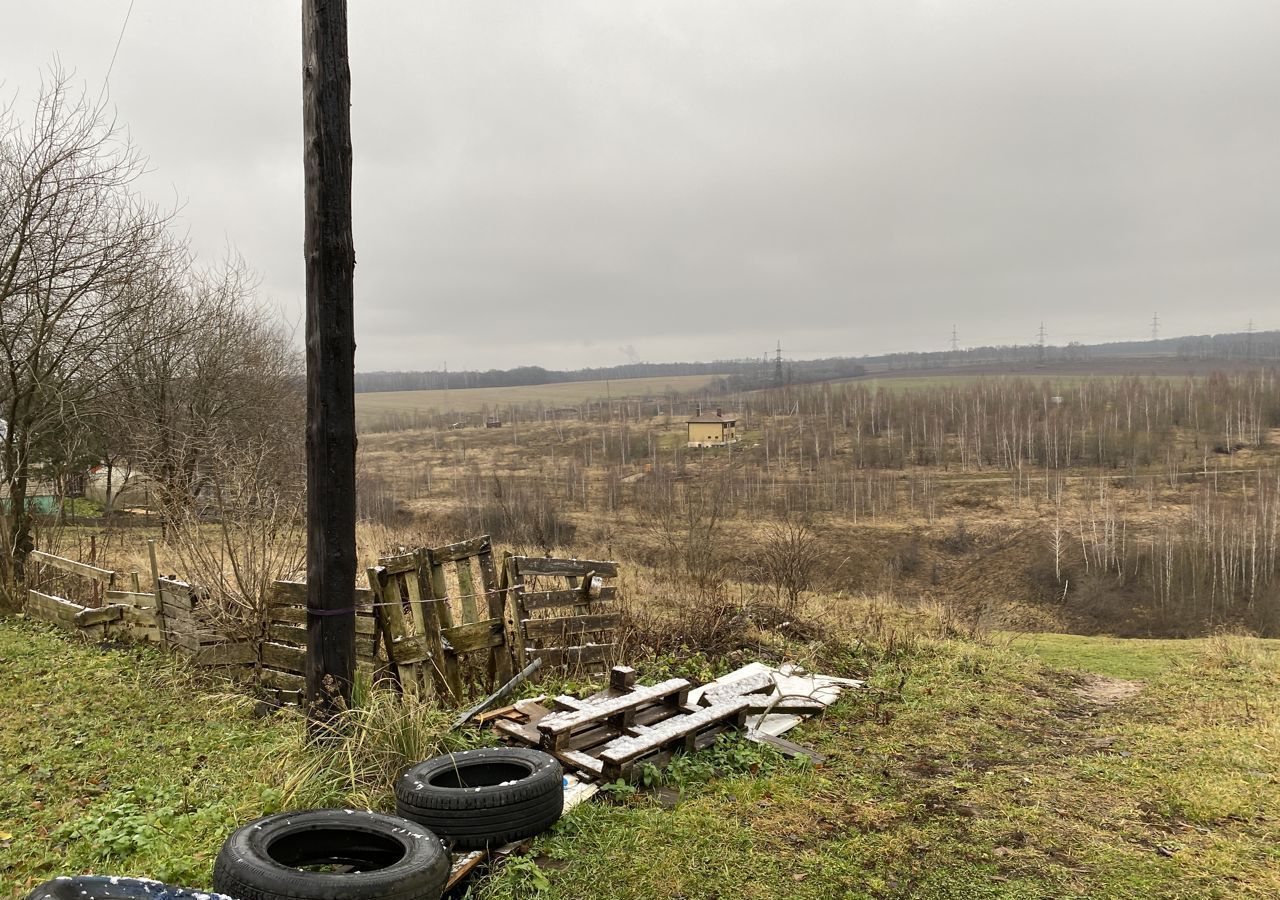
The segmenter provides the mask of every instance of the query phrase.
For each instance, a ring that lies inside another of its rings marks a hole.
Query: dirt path
[[[1080,684],[1072,689],[1075,694],[1088,702],[1100,706],[1109,706],[1134,697],[1141,691],[1146,683],[1098,675],[1087,675]]]

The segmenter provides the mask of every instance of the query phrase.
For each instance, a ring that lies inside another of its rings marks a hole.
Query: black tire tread
[[[563,813],[563,769],[555,758],[541,752],[523,748],[501,748],[452,754],[428,760],[406,770],[395,782],[396,813],[452,841],[457,849],[475,849],[509,843],[541,833],[555,823]],[[429,780],[454,765],[457,758],[505,760],[527,765],[532,772],[514,784],[485,786],[481,790],[433,787]]]

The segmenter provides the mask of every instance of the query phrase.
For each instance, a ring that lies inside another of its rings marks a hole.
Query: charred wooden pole
[[[306,694],[312,733],[321,733],[350,702],[354,668],[356,550],[355,545],[355,465],[353,271],[355,265],[351,218],[352,151],[350,137],[350,73],[348,59],[347,0],[302,0],[304,117],[307,416],[307,530],[308,632],[306,668]]]

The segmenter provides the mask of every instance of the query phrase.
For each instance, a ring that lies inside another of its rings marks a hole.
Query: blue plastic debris
[[[40,885],[28,894],[26,900],[234,900],[225,895],[207,891],[194,890],[165,884],[154,880],[116,876],[86,875],[55,878]]]

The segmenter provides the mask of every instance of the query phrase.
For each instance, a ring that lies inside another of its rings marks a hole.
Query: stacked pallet
[[[730,692],[706,706],[691,705],[687,700],[693,684],[684,679],[671,679],[652,686],[636,686],[634,670],[627,667],[613,667],[608,689],[581,700],[567,696],[556,697],[551,710],[537,705],[523,710],[524,721],[496,720],[494,728],[506,736],[552,754],[573,769],[607,781],[629,777],[636,764],[676,750],[695,750],[711,745],[717,735],[729,729],[743,729],[752,701],[746,696]]]

